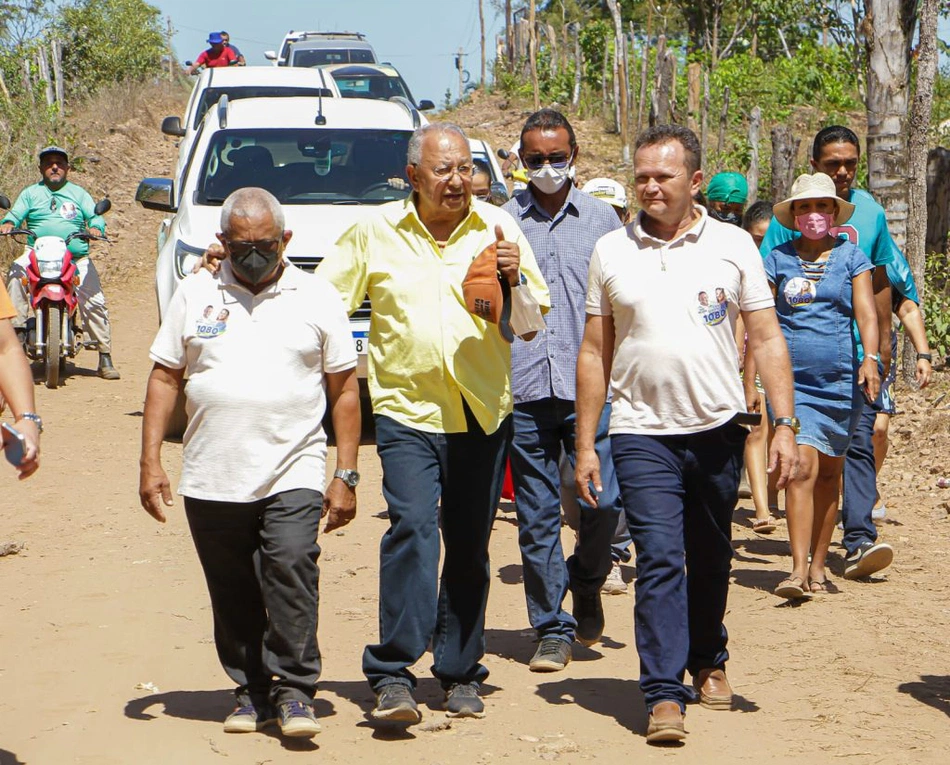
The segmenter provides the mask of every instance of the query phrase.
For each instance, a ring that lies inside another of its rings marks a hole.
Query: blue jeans
[[[379,603],[379,643],[364,648],[363,671],[375,692],[391,682],[415,686],[417,680],[409,668],[423,655],[431,641],[434,660],[432,671],[446,689],[455,683],[483,683],[489,672],[480,662],[485,650],[484,625],[490,579],[489,538],[501,491],[512,419],[506,417],[498,431],[486,436],[466,407],[468,432],[448,434],[425,432],[408,427],[385,416],[375,416],[377,448],[383,471],[383,493],[387,503],[390,525],[380,544]],[[446,552],[439,580],[440,528]]]
[[[317,559],[321,550],[316,542],[323,501],[321,492],[296,488],[250,503],[218,502],[185,497],[184,504],[194,543],[205,575],[213,611],[215,644],[220,662],[231,679],[238,684],[236,692],[238,704],[293,701],[312,702],[322,665],[317,641],[318,577]]]
[[[577,621],[561,607],[569,586],[575,593],[592,594],[599,590],[611,568],[611,542],[617,529],[621,505],[610,454],[608,431],[610,408],[605,406],[598,425],[595,447],[601,459],[603,489],[596,508],[581,502],[577,545],[573,555],[566,562],[561,544],[560,475],[558,463],[562,447],[573,469],[575,462],[575,402],[554,398],[515,405],[514,432],[511,451],[511,468],[515,491],[524,582],[529,619],[539,638],[556,637],[572,643]]]
[[[614,462],[629,526],[636,550],[635,634],[640,663],[640,686],[649,710],[662,701],[676,701],[681,707],[693,698],[695,692],[682,683],[687,669],[694,678],[702,668],[723,668],[728,658],[726,629],[723,622],[726,606],[732,555],[731,520],[736,503],[746,430],[731,422],[712,430],[686,435],[654,436],[615,433],[611,438]]]
[[[880,399],[872,406],[865,401],[846,456],[843,474],[843,493],[841,507],[844,531],[843,544],[850,556],[863,542],[877,542],[877,531],[872,519],[872,512],[876,498],[876,474],[873,441],[873,429]]]

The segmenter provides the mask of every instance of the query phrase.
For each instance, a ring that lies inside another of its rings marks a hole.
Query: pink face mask
[[[825,237],[829,232],[833,224],[834,217],[833,214],[818,212],[811,212],[796,216],[795,220],[798,228],[804,237],[813,240],[819,240]]]

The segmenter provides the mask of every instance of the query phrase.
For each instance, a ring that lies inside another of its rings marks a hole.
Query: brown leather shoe
[[[708,668],[699,671],[693,679],[693,685],[699,695],[700,704],[704,707],[716,710],[730,710],[732,707],[733,693],[725,674],[724,670],[713,668]]]
[[[646,738],[648,744],[684,741],[686,735],[683,714],[678,703],[671,701],[664,701],[655,705],[650,713]]]

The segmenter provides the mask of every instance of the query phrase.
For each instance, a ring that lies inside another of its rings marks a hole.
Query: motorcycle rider
[[[225,67],[238,63],[238,58],[233,49],[226,44],[221,32],[210,32],[207,42],[211,46],[206,50],[201,52],[195,61],[186,68],[186,74],[190,75],[195,74],[203,65],[210,68]]]
[[[40,181],[27,187],[21,192],[13,206],[0,222],[0,232],[6,233],[16,228],[27,227],[38,236],[50,235],[65,238],[71,233],[83,231],[99,236],[104,236],[105,219],[94,212],[94,200],[83,188],[67,180],[69,164],[67,151],[53,144],[39,151],[39,167],[42,177]],[[97,270],[89,257],[89,244],[77,237],[67,244],[77,268],[79,283],[76,291],[80,312],[86,332],[98,345],[99,354],[98,375],[106,380],[118,380],[120,376],[111,359],[111,331],[105,299]],[[6,287],[18,312],[13,324],[22,341],[26,332],[25,324],[29,310],[29,301],[24,280],[30,257],[25,253],[11,264]]]

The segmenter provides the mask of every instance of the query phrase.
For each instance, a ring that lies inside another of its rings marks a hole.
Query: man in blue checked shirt
[[[607,432],[610,404],[604,407],[595,445],[603,467],[604,490],[598,494],[597,507],[581,502],[581,515],[575,552],[566,562],[559,537],[561,531],[559,456],[563,448],[573,467],[575,460],[574,426],[575,418],[576,362],[584,328],[586,287],[590,258],[597,239],[621,226],[613,207],[574,188],[573,177],[578,151],[574,131],[566,118],[554,109],[542,109],[529,117],[521,132],[520,155],[529,179],[528,187],[514,196],[503,208],[515,218],[532,248],[551,293],[551,310],[546,316],[547,328],[529,343],[516,339],[512,348],[512,385],[514,400],[514,433],[510,457],[515,493],[528,615],[540,643],[528,667],[535,672],[561,671],[571,660],[573,640],[589,646],[600,640],[604,626],[600,589],[611,568],[611,541],[621,513],[619,490],[613,473]],[[573,614],[567,613],[562,604],[569,587],[573,594]]]

